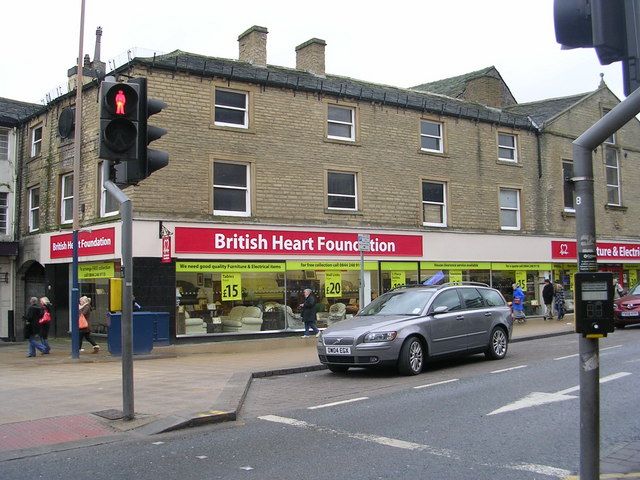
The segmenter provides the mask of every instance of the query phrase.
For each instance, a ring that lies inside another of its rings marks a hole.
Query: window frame
[[[424,152],[435,153],[444,153],[444,124],[445,123],[427,119],[420,119],[420,151]],[[435,125],[439,128],[439,136],[435,136],[423,133],[422,127],[424,123]],[[422,142],[422,138],[433,138],[438,139],[439,149],[432,149],[423,147]]]
[[[327,104],[327,139],[349,142],[356,142],[356,108],[352,106],[331,104]],[[332,120],[329,113],[332,108],[342,110],[347,110],[350,112],[351,120],[350,122],[346,122],[338,120]],[[329,133],[331,124],[342,125],[350,125],[350,137],[332,135]]]
[[[60,224],[68,224],[73,222],[73,198],[75,193],[73,190],[73,172],[72,172],[61,175],[60,184]],[[71,218],[67,219],[65,216],[65,206],[68,201],[72,201],[71,214]],[[71,196],[65,196],[65,186],[70,180],[72,192]]]
[[[499,222],[501,230],[506,230],[517,231],[521,230],[522,221],[521,216],[521,193],[520,189],[508,187],[499,187],[499,200],[500,220]],[[502,193],[507,191],[516,192],[516,199],[517,203],[516,207],[503,206],[502,201]],[[507,226],[503,225],[502,220],[502,211],[516,211],[516,226]]]
[[[518,146],[518,137],[516,134],[504,132],[498,132],[497,140],[498,148],[498,160],[515,164],[519,163]],[[501,144],[500,139],[501,136],[505,136],[513,138],[513,146],[510,146]],[[506,158],[501,156],[501,149],[505,149],[509,150],[513,152],[513,158]]]
[[[605,178],[607,205],[610,206],[622,206],[621,188],[620,161],[619,152],[617,148],[610,146],[604,146],[604,153]],[[615,154],[615,166],[609,165],[607,158],[607,153],[609,150]],[[613,187],[617,194],[617,203],[613,203],[609,201],[609,192]],[[617,184],[610,184],[609,181],[608,174],[610,170],[615,171]]]
[[[115,216],[119,214],[119,207],[115,198],[111,193],[107,191],[104,185],[103,172],[103,161],[98,163],[98,177],[100,197],[99,199],[100,211],[100,217],[105,218]],[[116,204],[115,210],[107,211],[107,200],[110,196]]]
[[[8,235],[9,233],[10,212],[9,209],[9,192],[0,192],[0,235]]]
[[[343,171],[332,169],[326,170],[326,184],[327,186],[326,191],[327,209],[331,211],[335,211],[358,212],[360,207],[358,198],[359,194],[358,181],[358,172],[348,171]],[[337,193],[333,193],[329,192],[329,185],[330,181],[328,177],[332,174],[348,175],[352,176],[354,193],[353,194]],[[354,208],[334,207],[330,206],[330,197],[353,198]]]
[[[0,161],[9,161],[9,147],[10,139],[9,130],[4,128],[0,128]]]
[[[424,179],[421,182],[422,210],[422,220],[423,226],[438,227],[447,227],[448,223],[447,214],[448,216],[447,195],[447,182]],[[438,202],[425,200],[424,195],[424,183],[437,184],[442,186],[442,193],[443,199],[442,203]],[[442,222],[438,223],[425,221],[424,212],[424,204],[435,205],[439,205],[441,214]]]
[[[616,136],[617,131],[611,134],[607,139],[605,139],[604,143],[608,145],[615,145],[617,141]],[[603,108],[602,111],[602,117],[603,117],[612,110],[608,108]]]
[[[250,109],[250,95],[248,91],[219,87],[215,86],[213,94],[213,121],[215,126],[248,130],[250,125],[249,111]],[[230,105],[220,104],[217,103],[216,95],[218,91],[223,92],[227,92],[244,95],[245,101],[244,109]],[[244,112],[243,121],[242,125],[238,123],[220,122],[216,121],[216,110],[219,108],[229,110]]]
[[[211,173],[211,183],[212,187],[211,189],[212,215],[217,216],[250,217],[252,214],[252,208],[251,199],[252,195],[251,180],[251,164],[246,162],[239,162],[220,160],[215,160],[212,162]],[[223,184],[217,185],[215,183],[215,172],[216,164],[237,165],[242,165],[245,169],[246,187],[241,187]],[[215,208],[215,189],[218,188],[229,190],[245,190],[245,211],[235,210],[220,210]]]
[[[573,160],[567,159],[562,159],[563,192],[563,211],[570,213],[575,213],[575,187],[574,183],[570,180],[573,176],[573,172],[574,164]],[[571,177],[568,177],[565,167],[570,166],[571,170]],[[568,194],[571,194],[571,206],[567,205]]]
[[[36,185],[28,189],[28,230],[31,234],[31,232],[37,232],[40,228],[40,186]],[[38,192],[38,202],[35,206],[33,201],[34,197],[34,192]]]
[[[34,126],[31,130],[31,158],[38,157],[41,153],[42,149],[43,131],[43,124]],[[40,138],[36,140],[36,132],[40,131]]]

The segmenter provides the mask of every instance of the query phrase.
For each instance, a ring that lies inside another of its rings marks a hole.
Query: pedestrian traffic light
[[[137,161],[139,157],[139,106],[140,100],[139,85],[109,81],[102,81],[100,87],[100,124],[99,157],[106,160],[123,161]]]
[[[640,0],[554,0],[554,19],[556,39],[564,48],[594,48],[601,64],[605,65],[619,61],[623,61],[624,94],[628,95],[640,86],[640,7]]]

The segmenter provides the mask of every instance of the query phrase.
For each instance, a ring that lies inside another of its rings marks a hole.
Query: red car
[[[618,328],[623,328],[628,325],[636,324],[640,324],[640,284],[639,284],[630,289],[626,295],[614,301],[614,325]]]

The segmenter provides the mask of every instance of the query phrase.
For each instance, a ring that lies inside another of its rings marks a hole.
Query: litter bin
[[[153,350],[154,327],[153,317],[144,314],[152,312],[134,312],[133,317],[133,354],[148,354]],[[122,351],[121,332],[121,321],[122,323],[121,313],[109,313],[109,327],[107,340],[109,352],[113,355],[121,355]]]

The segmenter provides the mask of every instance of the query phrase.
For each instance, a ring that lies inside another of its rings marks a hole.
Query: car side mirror
[[[433,314],[438,314],[445,313],[449,311],[449,308],[446,306],[438,306],[433,310]]]

